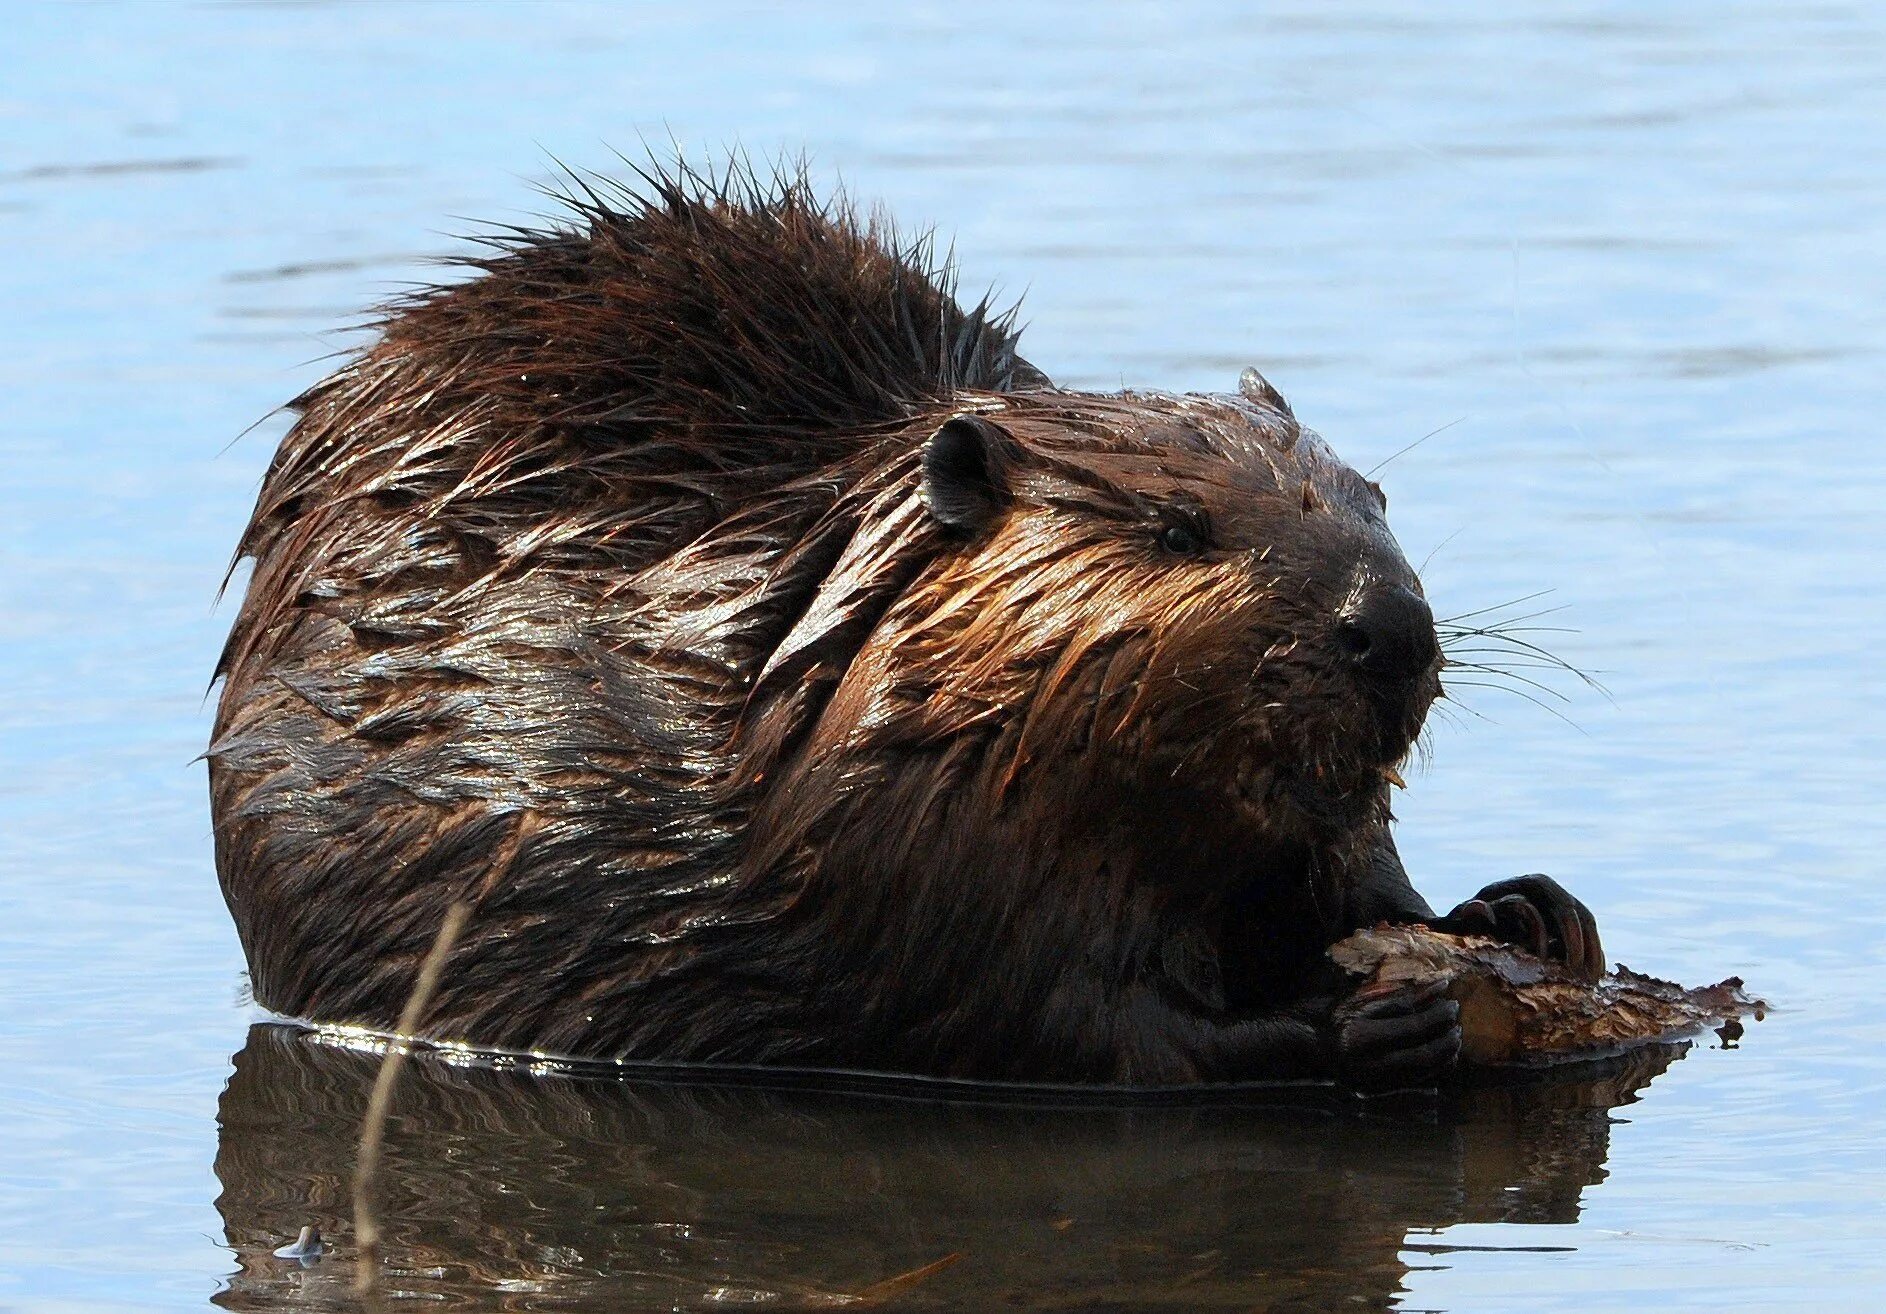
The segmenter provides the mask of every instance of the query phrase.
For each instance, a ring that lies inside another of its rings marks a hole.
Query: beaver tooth
[[[1384,766],[1379,769],[1381,777],[1394,787],[1405,790],[1407,786],[1406,781],[1393,766]]]

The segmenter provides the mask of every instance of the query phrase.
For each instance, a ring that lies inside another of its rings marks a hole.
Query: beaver
[[[1014,311],[959,301],[949,259],[794,173],[702,172],[680,165],[571,188],[560,218],[487,234],[462,276],[388,306],[373,342],[298,399],[237,552],[253,569],[217,673],[223,682],[208,757],[218,872],[261,1006],[301,1020],[391,1028],[449,905],[474,909],[420,1029],[483,1048],[607,1059],[865,1070],[987,1080],[1140,1085],[1305,1078],[1415,1086],[1444,1077],[1459,1050],[1456,1006],[1433,988],[1355,993],[1326,963],[1325,949],[1359,926],[1416,923],[1510,939],[1595,978],[1604,961],[1591,913],[1546,876],[1498,882],[1442,918],[1412,889],[1391,841],[1389,793],[1440,688],[1445,661],[1420,583],[1387,528],[1382,490],[1344,464],[1255,370],[1229,395],[1065,392],[1019,355]]]

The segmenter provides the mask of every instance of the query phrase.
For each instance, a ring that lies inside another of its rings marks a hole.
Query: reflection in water
[[[1612,1107],[1629,1101],[1682,1050],[1637,1054],[1626,1067],[1456,1093],[1439,1102],[1365,1105],[1312,1091],[1235,1092],[1220,1100],[1126,1105],[920,1098],[890,1093],[542,1077],[418,1059],[406,1067],[395,1099],[381,1189],[389,1293],[476,1309],[822,1308],[952,1254],[962,1258],[896,1297],[898,1307],[987,1309],[1387,1308],[1401,1289],[1403,1253],[1408,1232],[1466,1222],[1568,1223],[1577,1219],[1582,1189],[1603,1179]],[[379,1059],[264,1023],[253,1028],[220,1104],[219,1209],[240,1267],[216,1302],[228,1309],[352,1309],[349,1186],[357,1132]],[[312,1223],[331,1241],[327,1258],[308,1265],[272,1253]]]

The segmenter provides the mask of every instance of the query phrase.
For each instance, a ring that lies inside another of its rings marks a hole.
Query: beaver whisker
[[[1456,626],[1463,621],[1511,607],[1519,606],[1538,598],[1548,596],[1556,590],[1547,587],[1508,601],[1490,605],[1445,617],[1437,618],[1436,623],[1437,627]],[[1553,611],[1566,609],[1562,603],[1559,607],[1547,609],[1533,615],[1546,614]]]
[[[1515,654],[1498,649],[1478,648],[1465,648],[1448,652],[1444,666],[1458,668],[1478,663],[1492,669],[1522,671],[1558,672],[1562,670],[1559,664],[1525,654]]]
[[[1498,655],[1502,650],[1510,655],[1510,667],[1552,671],[1568,674],[1609,701],[1614,701],[1610,691],[1594,673],[1581,668],[1535,642],[1492,630],[1471,637],[1492,640],[1497,646],[1492,649],[1466,648],[1459,650],[1464,654]],[[1455,650],[1449,646],[1450,639],[1444,637],[1442,642],[1444,661],[1452,662]]]
[[[1579,632],[1574,626],[1531,626],[1515,624],[1496,624],[1476,627],[1437,626],[1444,646],[1475,639],[1484,639],[1513,647],[1540,642],[1520,637],[1533,634],[1575,634]]]
[[[1562,693],[1543,682],[1518,675],[1521,670],[1564,673],[1613,702],[1610,691],[1590,672],[1560,656],[1529,635],[1577,633],[1574,627],[1530,625],[1526,623],[1565,610],[1563,605],[1501,617],[1499,613],[1546,595],[1551,590],[1539,590],[1508,602],[1464,612],[1437,622],[1436,626],[1446,666],[1518,681],[1567,702]],[[1474,625],[1466,621],[1493,616]],[[1482,658],[1477,662],[1461,660],[1470,657]],[[1505,656],[1505,661],[1486,660]]]
[[[1435,556],[1453,542],[1461,533],[1465,532],[1467,525],[1462,525],[1443,539],[1433,547],[1423,559],[1416,573],[1424,576]]]
[[[1473,629],[1449,629],[1446,633],[1443,645],[1451,649],[1461,644],[1482,639],[1507,649],[1512,649],[1526,643],[1537,644],[1541,641],[1514,637],[1527,634],[1574,634],[1579,632],[1571,627],[1518,627],[1502,628],[1484,627]]]
[[[1561,674],[1572,674],[1585,677],[1585,673],[1542,647],[1523,641],[1507,641],[1503,639],[1498,642],[1470,642],[1463,644],[1446,643],[1442,646],[1442,667],[1467,665],[1477,663],[1504,668],[1536,670]]]
[[[1487,663],[1455,662],[1450,659],[1446,669],[1470,671],[1495,677],[1509,679],[1529,687],[1544,695],[1569,703],[1569,695],[1542,682],[1520,674],[1512,668]]]
[[[1462,717],[1471,717],[1475,720],[1488,724],[1494,724],[1491,718],[1466,703],[1456,699],[1449,699],[1444,691],[1437,699],[1431,710],[1431,714],[1440,716],[1457,729],[1463,731],[1468,728]]]
[[[1463,415],[1432,430],[1380,461],[1363,476],[1368,479],[1373,479],[1378,472],[1394,461],[1417,448],[1432,438],[1454,427],[1471,417]]]
[[[1451,688],[1473,688],[1497,690],[1513,695],[1531,703],[1582,734],[1588,734],[1584,727],[1560,710],[1529,691],[1501,682],[1482,682],[1467,680],[1450,681]],[[1471,711],[1476,711],[1457,698],[1453,700],[1455,706]]]
[[[1567,632],[1578,632],[1572,627],[1529,627],[1522,623],[1570,610],[1570,604],[1560,604],[1555,606],[1542,608],[1497,620],[1483,627],[1467,626],[1463,622],[1471,616],[1444,619],[1438,623],[1453,629],[1465,631],[1480,628],[1507,630],[1521,630],[1537,628]]]
[[[1511,644],[1514,636],[1536,634],[1575,634],[1580,632],[1573,626],[1537,626],[1500,624],[1480,627],[1446,627],[1447,642],[1454,643],[1480,638]]]

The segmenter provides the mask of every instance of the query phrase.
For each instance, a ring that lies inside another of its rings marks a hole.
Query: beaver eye
[[[1172,524],[1164,527],[1158,539],[1163,547],[1174,554],[1188,556],[1197,554],[1203,550],[1205,545],[1201,536],[1187,526],[1180,524]]]

